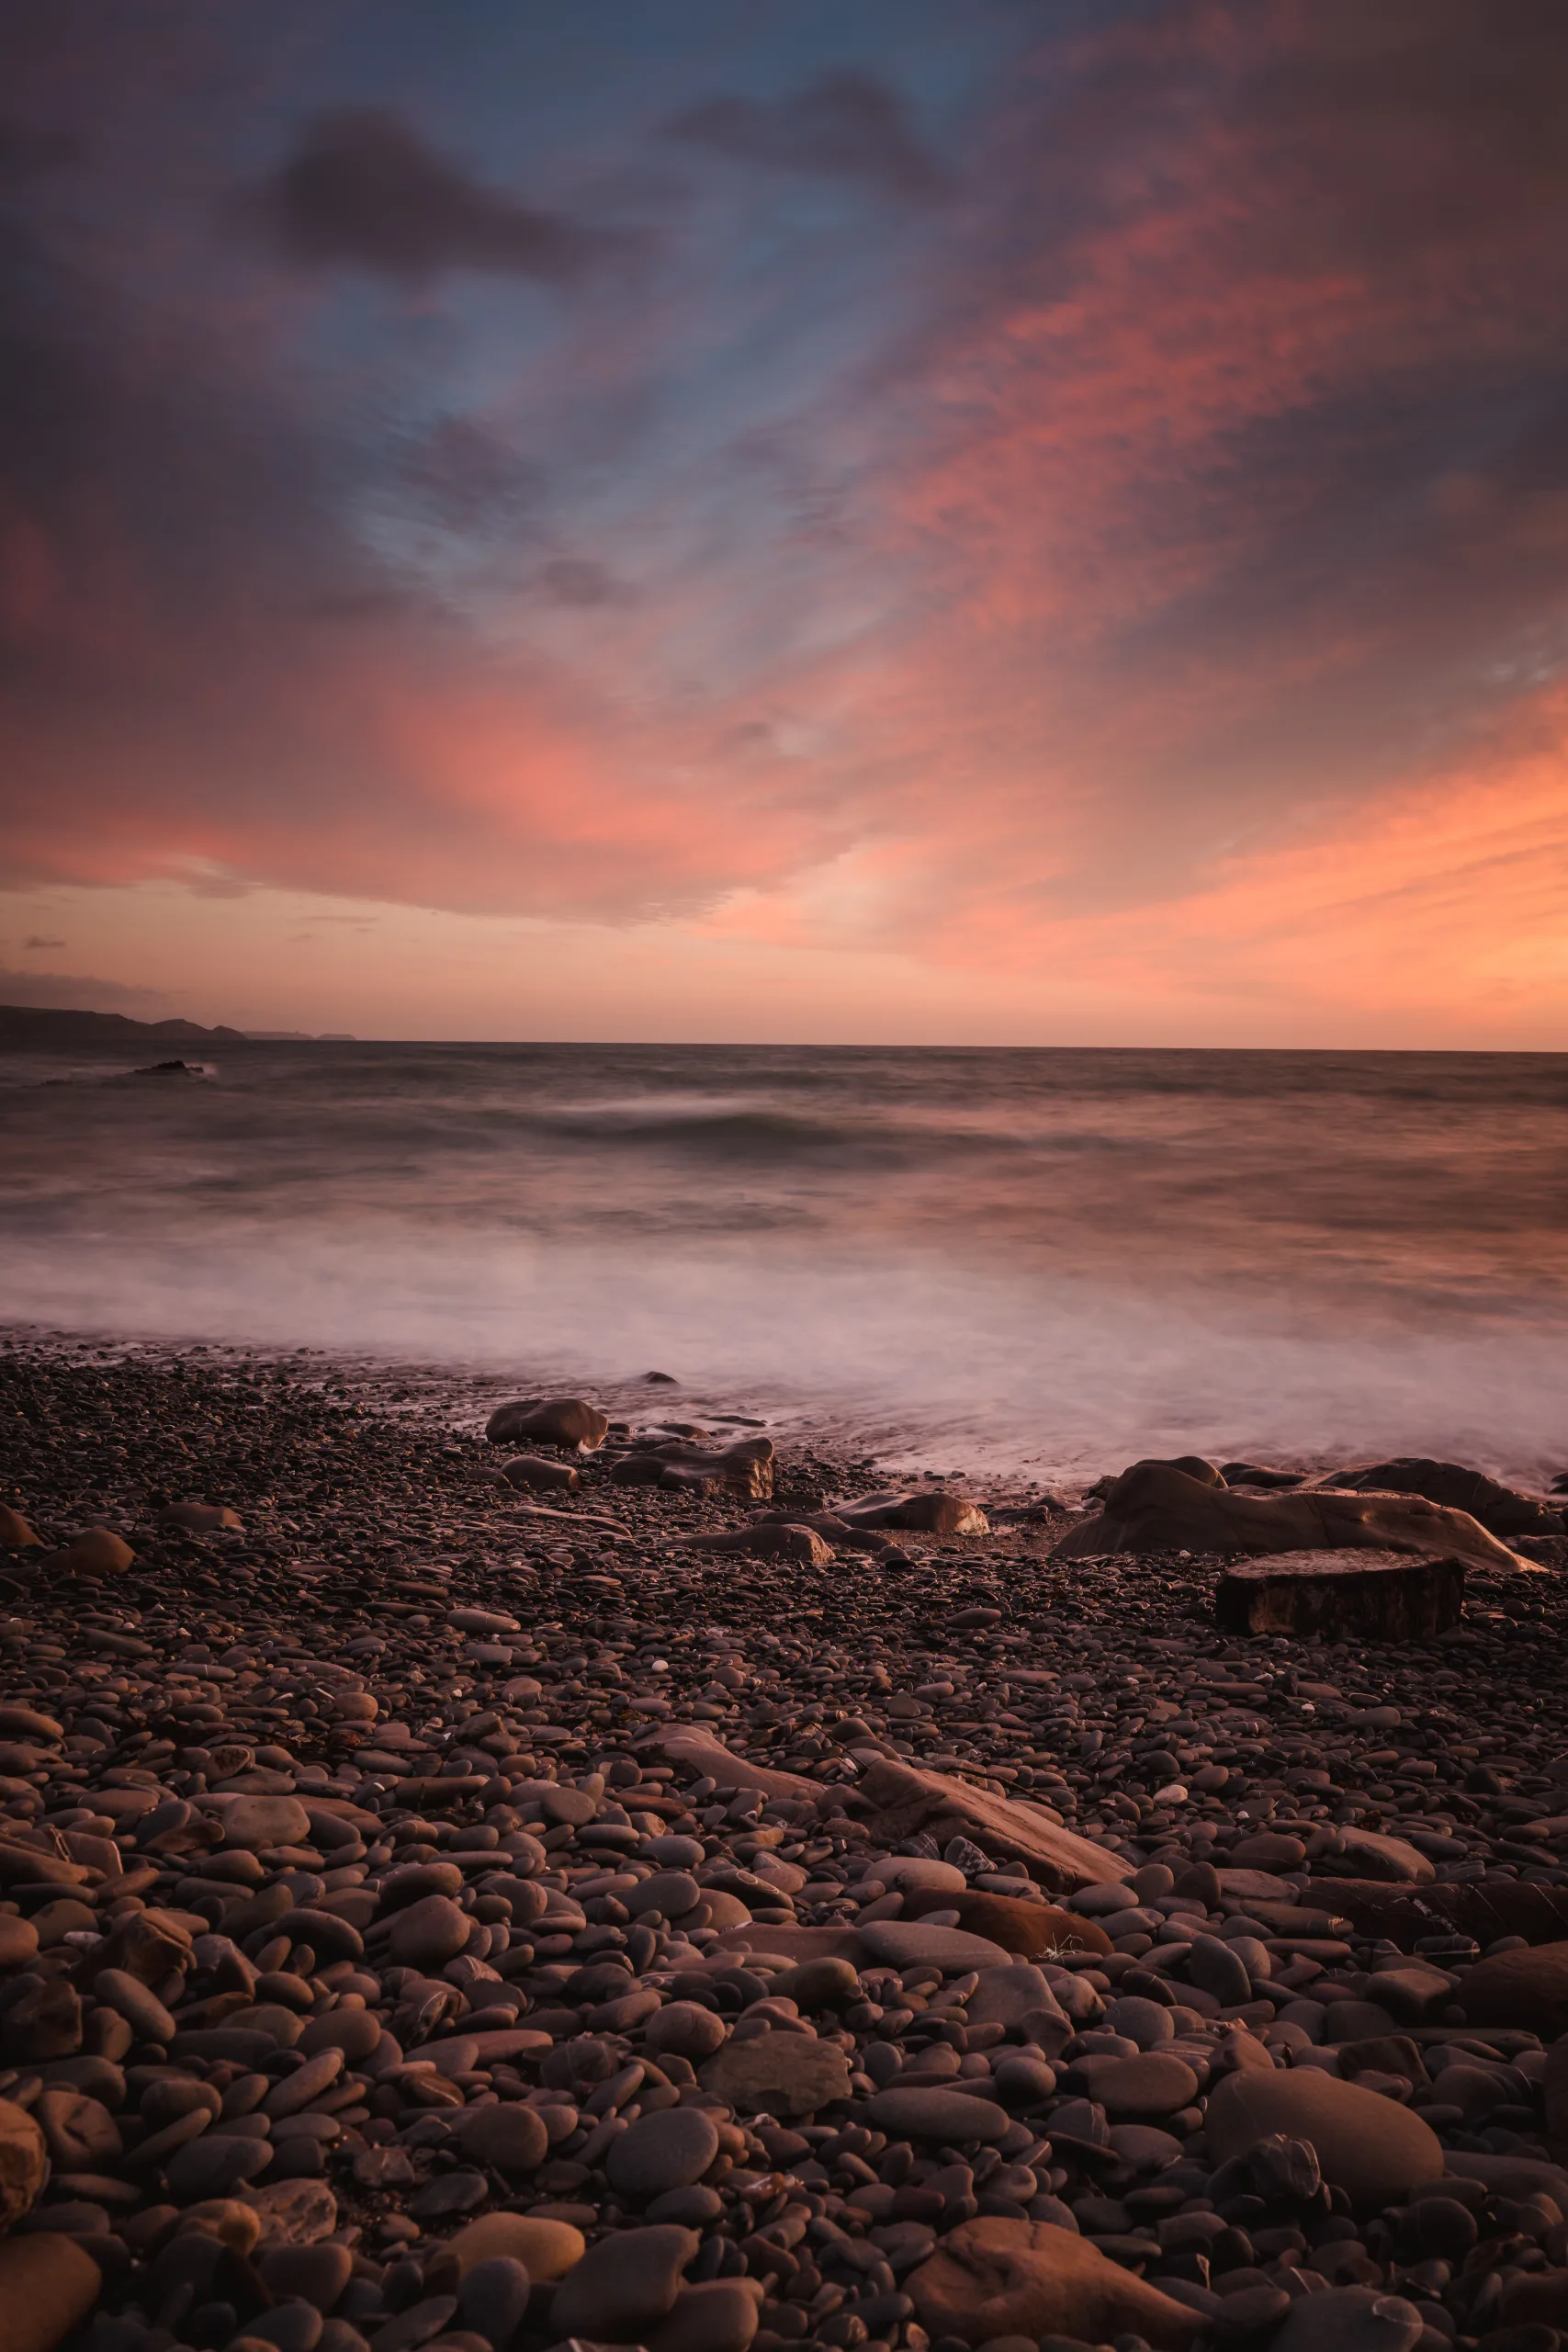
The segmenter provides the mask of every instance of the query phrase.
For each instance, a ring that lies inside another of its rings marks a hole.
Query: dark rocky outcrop
[[[1321,1487],[1421,1497],[1435,1504],[1467,1512],[1492,1533],[1506,1540],[1521,1536],[1561,1535],[1568,1525],[1562,1510],[1463,1465],[1421,1457],[1404,1457],[1337,1470],[1313,1483]]]
[[[1324,1489],[1265,1495],[1235,1492],[1202,1482],[1170,1465],[1145,1462],[1133,1465],[1109,1490],[1103,1512],[1074,1528],[1053,1550],[1052,1558],[1065,1560],[1128,1553],[1190,1552],[1271,1555],[1304,1550],[1367,1549],[1454,1557],[1476,1567],[1519,1567],[1526,1565],[1464,1511],[1435,1505],[1423,1498]]]

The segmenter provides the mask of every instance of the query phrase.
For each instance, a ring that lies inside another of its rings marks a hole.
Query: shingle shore
[[[446,1410],[310,1366],[17,1347],[0,1357],[5,1500],[57,1549],[103,1521],[137,1555],[120,1570],[0,1555],[0,2206],[17,2217],[0,2251],[0,2352],[83,2336],[98,2352],[210,2352],[254,2337],[283,2352],[538,2352],[570,2337],[692,2352],[1065,2341],[1552,2351],[1568,2323],[1568,2109],[1549,2051],[1568,2018],[1568,1974],[1549,1945],[1466,1982],[1477,1944],[1446,1925],[1386,1943],[1343,1925],[1337,1888],[1365,1876],[1484,1890],[1494,1928],[1520,1884],[1568,1888],[1568,1704],[1559,1577],[1472,1574],[1462,1627],[1407,1649],[1222,1637],[1212,1623],[1214,1560],[1048,1563],[1064,1513],[998,1491],[990,1535],[801,1566],[686,1547],[748,1516],[737,1501],[615,1486],[587,1458],[581,1492],[530,1506],[490,1481],[497,1456]],[[1114,1882],[1069,1893],[971,1838],[880,1840],[856,1791],[882,1753],[1038,1804],[1105,1849]],[[659,1747],[667,1726],[692,1724],[818,1792],[733,1792]],[[780,1494],[803,1513],[874,1486],[873,1465],[787,1451]],[[232,1508],[242,1526],[198,1536],[157,1524],[184,1499]]]

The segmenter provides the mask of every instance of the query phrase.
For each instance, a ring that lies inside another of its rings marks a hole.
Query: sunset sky
[[[53,0],[8,14],[0,93],[0,999],[367,1035],[1568,1046],[1568,17],[1552,0]]]

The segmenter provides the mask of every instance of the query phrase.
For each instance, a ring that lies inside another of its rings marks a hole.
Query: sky
[[[0,1000],[368,1035],[1568,1048],[1568,10],[1546,0],[59,0],[8,14],[0,110]]]

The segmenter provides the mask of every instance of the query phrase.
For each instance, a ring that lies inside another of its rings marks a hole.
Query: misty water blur
[[[274,1044],[233,1050],[206,1081],[129,1077],[124,1061],[16,1055],[0,1064],[6,1319],[84,1332],[314,1347],[515,1374],[519,1386],[620,1384],[655,1367],[677,1375],[692,1398],[854,1437],[890,1459],[1075,1477],[1150,1452],[1194,1449],[1311,1464],[1397,1449],[1439,1452],[1530,1479],[1568,1464],[1562,1384],[1568,1328],[1568,1058],[1545,1056],[428,1046]]]

